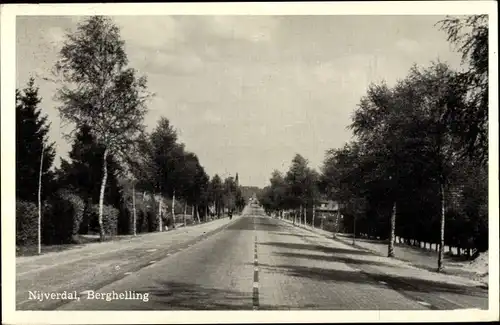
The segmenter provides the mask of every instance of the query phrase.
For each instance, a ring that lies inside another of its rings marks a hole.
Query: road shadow
[[[283,252],[279,252],[274,254],[277,255],[290,258],[299,258],[319,261],[344,263],[354,265],[366,265],[381,266],[395,268],[400,268],[394,265],[378,261],[360,259],[352,258],[344,256],[326,255],[310,254],[297,253]]]
[[[433,281],[405,276],[398,276],[378,273],[371,270],[363,270],[363,273],[373,280],[371,284],[379,286],[384,286],[378,282],[382,281],[387,283],[396,290],[411,291],[421,293],[451,293],[461,295],[481,297],[488,299],[488,291],[480,288],[468,286],[464,286],[437,281]],[[329,269],[314,267],[309,267],[294,265],[281,265],[259,264],[259,267],[264,271],[272,273],[279,273],[290,276],[307,278],[319,281],[347,282],[358,284],[367,284],[367,279],[356,272],[333,269]]]
[[[152,288],[135,292],[145,293],[149,293],[150,299],[153,303],[151,307],[155,309],[170,310],[253,310],[252,299],[252,295],[251,291],[244,293],[231,290],[227,290],[205,287],[192,283],[170,282],[156,282]]]
[[[258,245],[273,246],[286,249],[303,250],[307,250],[335,254],[340,254],[361,255],[374,255],[369,252],[356,250],[340,248],[329,247],[317,244],[288,243],[282,242],[263,242]],[[300,237],[305,238],[305,236],[296,235]]]
[[[304,235],[294,234],[282,232],[273,232],[270,234],[274,235],[283,236],[293,237],[304,238],[317,238],[317,236],[309,235]]]
[[[236,222],[228,226],[225,230],[248,231],[252,231],[256,230],[263,231],[278,231],[283,228],[276,224],[271,222],[264,217],[245,217],[240,219]]]

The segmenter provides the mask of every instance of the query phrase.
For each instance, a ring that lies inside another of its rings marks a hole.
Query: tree
[[[420,109],[422,118],[426,123],[428,135],[427,147],[422,151],[426,153],[426,158],[433,172],[431,175],[438,183],[440,187],[441,209],[440,234],[440,244],[438,262],[438,271],[442,270],[442,266],[444,250],[444,240],[446,205],[446,192],[449,188],[450,182],[455,170],[455,167],[461,160],[457,154],[456,148],[461,144],[453,133],[452,127],[453,121],[453,117],[447,114],[447,108],[452,107],[457,110],[464,110],[466,107],[466,93],[462,87],[454,82],[455,78],[455,74],[447,65],[438,63],[433,65],[427,69],[412,69],[408,77],[409,81],[411,87],[419,90],[419,98],[421,105]]]
[[[193,216],[197,217],[199,222],[199,217],[198,208],[200,203],[202,203],[204,192],[208,190],[209,179],[195,154],[190,152],[186,152],[184,158],[184,163],[182,182],[183,184],[181,190],[182,196],[193,208]]]
[[[73,34],[67,34],[66,39],[60,52],[60,60],[56,63],[54,72],[56,76],[61,77],[63,84],[59,89],[56,97],[62,104],[58,108],[62,120],[75,124],[77,128],[86,125],[90,127],[90,131],[97,141],[104,149],[102,160],[103,175],[101,185],[99,204],[99,216],[100,238],[104,240],[103,214],[104,195],[108,173],[107,166],[107,157],[110,153],[116,157],[127,154],[127,150],[143,131],[143,121],[146,110],[145,104],[149,95],[146,91],[146,77],[138,77],[135,70],[127,67],[127,58],[118,28],[109,18],[102,16],[92,16],[79,25],[77,31]]]
[[[448,107],[452,106],[457,110],[465,107],[465,92],[462,86],[456,83],[455,73],[442,63],[435,63],[429,68],[423,70],[414,65],[407,77],[399,82],[391,90],[384,85],[370,87],[368,94],[362,101],[354,116],[352,128],[366,149],[361,157],[364,167],[367,172],[363,172],[367,197],[371,208],[376,207],[378,201],[375,189],[385,182],[391,189],[389,193],[393,203],[388,255],[394,257],[394,248],[396,208],[396,202],[409,194],[408,189],[417,186],[411,179],[419,179],[430,185],[434,182],[439,185],[441,230],[440,237],[441,247],[444,247],[444,225],[446,205],[445,194],[457,160],[456,149],[459,145],[452,131],[452,117],[446,113]],[[440,270],[443,255],[441,251],[438,263]]]
[[[302,216],[303,210],[304,205],[307,204],[306,199],[306,195],[307,191],[306,187],[306,183],[308,168],[307,166],[308,162],[304,157],[299,154],[296,154],[292,161],[290,168],[286,175],[285,180],[287,184],[288,191],[287,200],[287,205],[294,209],[300,208],[299,222]]]
[[[238,208],[239,213],[241,213],[245,207],[246,203],[246,201],[244,197],[242,192],[241,187],[238,187],[236,192],[235,199],[235,203],[237,210]]]
[[[184,153],[184,147],[177,143],[177,134],[167,118],[161,117],[156,127],[150,137],[153,157],[151,157],[156,170],[155,175],[156,183],[154,185],[157,191],[165,195],[172,195],[175,188],[176,163]]]
[[[488,79],[489,58],[488,39],[489,32],[488,21],[488,15],[474,15],[461,18],[449,17],[438,22],[440,29],[446,32],[448,41],[454,45],[462,55],[462,62],[468,66],[465,71],[456,75],[455,82],[466,88],[468,92],[467,105],[462,108],[449,105],[446,109],[446,115],[453,121],[452,130],[462,141],[461,151],[481,163],[486,163],[488,159]]]
[[[93,204],[99,200],[100,192],[99,183],[103,176],[103,170],[100,162],[103,156],[104,148],[95,139],[91,132],[91,128],[86,125],[82,125],[76,132],[72,146],[69,155],[69,160],[61,159],[61,165],[57,172],[58,181],[59,185],[66,188],[70,188],[84,200],[87,208],[90,208]],[[119,209],[121,200],[120,189],[117,177],[124,172],[124,171],[112,155],[107,155],[106,161],[108,173],[108,178],[105,193],[104,203]],[[86,214],[80,228],[80,233],[88,233],[89,227],[93,226],[93,220],[88,219],[89,215]],[[124,226],[122,221],[119,226]]]
[[[403,130],[400,126],[405,123],[406,115],[402,113],[406,106],[395,103],[399,97],[395,95],[393,90],[389,89],[384,82],[380,85],[370,85],[367,96],[363,97],[360,104],[353,117],[353,122],[350,127],[362,142],[366,143],[371,152],[368,156],[372,163],[377,162],[376,166],[383,166],[383,169],[377,168],[373,168],[374,173],[369,177],[371,181],[387,179],[393,194],[396,190],[401,176],[401,167],[402,154],[400,137]],[[388,252],[388,257],[394,257],[394,247],[396,219],[396,199],[393,202],[393,212],[391,215],[391,225]],[[365,158],[365,162],[369,161]]]
[[[305,197],[307,206],[311,207],[312,213],[311,224],[314,228],[315,211],[315,207],[318,201],[320,193],[319,190],[319,182],[320,176],[318,172],[314,169],[308,168],[306,171],[306,177],[304,185],[305,185]]]
[[[231,211],[236,207],[236,195],[237,189],[235,180],[233,177],[229,177],[225,179],[224,184],[224,192],[223,201],[224,207]]]
[[[38,94],[38,90],[32,77],[28,82],[26,87],[22,91],[16,90],[16,197],[20,199],[32,202],[37,202],[38,182],[40,174],[40,161],[43,149],[42,178],[41,182],[52,183],[53,173],[50,172],[55,156],[54,142],[50,143],[48,139],[48,134],[50,125],[47,121],[47,116],[43,115],[39,106],[41,99]],[[42,198],[46,197],[46,193],[42,193]]]
[[[367,150],[361,142],[355,141],[345,144],[342,148],[327,150],[322,168],[322,174],[320,183],[324,192],[328,197],[341,203],[341,212],[346,218],[346,222],[351,222],[353,233],[353,243],[355,242],[356,230],[356,223],[366,214],[367,198],[369,190],[366,173],[369,160],[365,158]]]
[[[210,182],[210,191],[211,199],[214,203],[215,207],[215,212],[218,217],[220,217],[221,209],[222,208],[224,192],[221,177],[217,174],[215,174]]]

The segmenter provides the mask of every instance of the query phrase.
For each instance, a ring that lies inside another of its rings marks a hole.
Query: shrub
[[[129,204],[123,200],[120,203],[119,208],[118,225],[117,223],[118,230],[118,234],[129,234],[133,233],[133,213],[132,204]]]
[[[118,229],[118,221],[119,213],[118,209],[108,205],[103,205],[103,228],[105,235],[110,236],[116,236]],[[94,203],[89,211],[91,215],[91,220],[93,220],[93,223],[98,223],[99,209],[99,205]]]
[[[37,205],[31,202],[23,201],[16,201],[16,245],[23,246],[27,245],[31,245],[37,243],[38,233],[38,209]]]
[[[173,218],[171,215],[166,215],[168,216],[163,216],[163,224],[164,228],[166,225],[169,229],[172,228],[173,228],[173,223],[174,225]]]
[[[44,244],[63,244],[75,242],[78,231],[83,218],[85,206],[83,200],[77,195],[67,190],[61,190],[48,202],[44,205],[44,215],[42,223]]]
[[[148,213],[148,209],[142,200],[136,200],[136,229],[137,233],[146,232],[150,231],[149,230]],[[131,217],[133,221],[133,216],[131,216]],[[132,212],[132,207],[130,209]]]

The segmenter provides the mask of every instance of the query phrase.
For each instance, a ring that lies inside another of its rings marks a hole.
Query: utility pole
[[[176,224],[175,215],[175,190],[173,191],[172,206],[172,212],[173,224],[173,228],[175,228],[175,222]]]
[[[41,197],[42,182],[43,164],[44,151],[45,147],[42,143],[42,148],[40,164],[39,182],[38,197],[38,254],[41,254],[41,231],[42,213],[42,209],[41,204],[42,206]]]
[[[136,231],[137,225],[136,207],[135,196],[135,180],[132,185],[132,195],[133,213],[133,235],[136,236],[137,234],[137,229]]]

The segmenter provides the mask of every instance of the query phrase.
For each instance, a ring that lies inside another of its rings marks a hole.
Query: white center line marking
[[[253,282],[253,288],[258,288],[258,283],[257,282]]]
[[[254,271],[257,272],[259,271],[258,267],[254,267]]]

